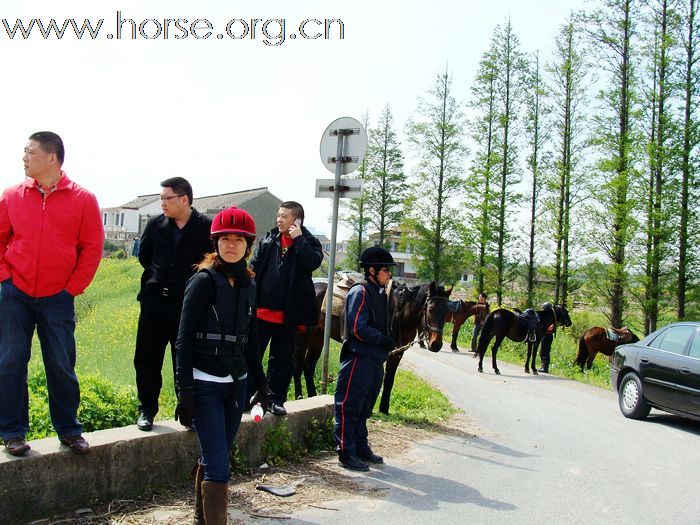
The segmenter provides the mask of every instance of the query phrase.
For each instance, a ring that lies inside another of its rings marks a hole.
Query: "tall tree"
[[[386,247],[387,238],[391,230],[397,227],[403,218],[403,204],[408,192],[405,175],[403,171],[403,157],[397,135],[393,127],[393,116],[388,102],[383,110],[376,128],[370,129],[368,146],[369,168],[364,189],[367,213],[372,225],[377,231],[380,246]]]
[[[674,125],[670,104],[673,93],[671,81],[674,69],[673,52],[676,46],[675,35],[678,29],[677,0],[649,0],[651,34],[653,39],[647,47],[649,54],[650,71],[652,79],[649,100],[651,106],[649,113],[650,127],[648,152],[649,162],[649,174],[647,187],[646,258],[645,299],[643,305],[645,316],[645,334],[656,330],[659,314],[661,268],[667,256],[671,234],[670,220],[671,196],[668,185],[672,178],[673,149],[671,141]]]
[[[603,176],[599,188],[592,194],[599,202],[599,206],[587,208],[596,221],[596,227],[591,234],[598,247],[609,259],[608,273],[604,288],[610,307],[609,319],[613,327],[621,327],[624,319],[628,276],[628,256],[626,249],[635,232],[636,222],[633,212],[635,201],[629,197],[632,187],[637,177],[635,147],[638,142],[635,127],[638,116],[638,108],[636,102],[635,50],[634,45],[639,12],[639,0],[609,0],[606,5],[584,16],[584,26],[589,36],[600,67],[607,75],[606,87],[597,96],[604,110],[596,117],[595,142],[602,156],[597,167]]]
[[[691,198],[695,185],[698,165],[697,158],[697,148],[700,141],[699,124],[697,116],[698,101],[697,92],[700,84],[700,24],[698,17],[698,0],[687,0],[685,16],[683,22],[685,27],[684,44],[685,49],[683,84],[683,124],[681,158],[680,227],[678,238],[678,255],[677,318],[682,321],[686,316],[686,305],[689,277],[689,269],[692,265],[692,259],[689,247],[693,246],[690,224],[697,216],[697,211],[693,212],[690,207],[690,202],[698,202]],[[698,210],[696,205],[693,209]]]
[[[535,257],[536,233],[536,224],[538,213],[538,204],[542,182],[540,174],[544,146],[548,137],[546,119],[550,111],[546,101],[547,94],[545,85],[542,78],[538,51],[534,57],[527,79],[525,127],[529,151],[527,161],[532,179],[530,201],[529,248],[527,270],[527,308],[533,308],[535,299],[536,262]]]
[[[497,70],[496,82],[497,102],[500,127],[499,146],[500,151],[498,173],[498,203],[496,207],[498,218],[496,240],[496,291],[497,303],[501,305],[507,276],[506,250],[512,237],[512,233],[509,219],[515,203],[519,201],[520,196],[514,191],[514,187],[519,181],[517,158],[518,156],[517,139],[521,132],[519,120],[524,90],[523,82],[527,69],[527,62],[520,48],[519,40],[513,31],[510,19],[502,26],[496,26],[492,38]]]
[[[590,68],[582,56],[580,31],[575,20],[571,18],[561,28],[556,38],[554,56],[547,68],[551,78],[550,91],[553,102],[555,114],[552,132],[556,135],[555,174],[549,186],[553,197],[550,201],[550,208],[553,217],[552,226],[555,245],[555,285],[554,294],[555,302],[566,306],[568,302],[569,286],[572,208],[582,185],[577,169],[586,145],[585,135],[586,123],[583,107],[586,103],[586,82]]]
[[[497,71],[496,58],[493,49],[488,49],[480,60],[478,73],[471,87],[472,95],[470,106],[476,115],[469,123],[470,134],[476,148],[470,168],[471,175],[466,182],[470,203],[476,203],[476,208],[466,207],[470,212],[473,229],[473,244],[476,255],[474,262],[476,281],[476,291],[483,294],[486,290],[486,280],[488,271],[487,260],[490,252],[494,246],[496,226],[495,221],[495,195],[494,190],[496,171],[499,161],[496,140],[499,124],[496,105],[497,101],[496,85]],[[472,243],[464,242],[468,245]]]
[[[416,262],[419,276],[437,281],[453,281],[461,273],[463,257],[462,250],[457,243],[460,220],[455,199],[463,189],[462,171],[466,153],[463,141],[464,119],[460,104],[452,94],[452,78],[447,70],[438,76],[434,86],[430,91],[428,99],[421,99],[417,109],[418,118],[410,118],[407,127],[408,141],[414,146],[418,159],[416,178],[410,209],[411,214],[406,224],[415,235]]]

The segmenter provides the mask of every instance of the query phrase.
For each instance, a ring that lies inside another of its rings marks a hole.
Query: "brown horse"
[[[426,332],[430,333],[429,347],[432,352],[438,352],[442,345],[442,330],[447,309],[447,299],[451,290],[447,291],[434,283],[409,288],[404,285],[395,285],[391,298],[390,310],[391,322],[391,336],[395,339],[398,349],[413,341],[420,325],[427,325]],[[321,311],[321,305],[324,299],[328,283],[315,283],[316,303],[319,319],[318,324],[297,336],[294,360],[295,367],[294,376],[295,399],[302,397],[301,375],[304,376],[308,397],[315,396],[317,392],[314,381],[315,368],[323,348],[323,334],[325,322],[325,313]],[[390,393],[393,386],[395,374],[403,352],[397,352],[390,354],[387,362],[380,411],[388,413]],[[340,317],[332,316],[330,337],[341,343],[340,324]]]
[[[617,346],[624,344],[637,342],[639,339],[632,331],[627,328],[623,328],[619,330],[613,329],[618,337],[617,341],[609,340],[606,328],[596,326],[588,329],[579,339],[579,348],[574,364],[580,366],[582,373],[585,365],[590,370],[595,357],[597,353],[601,353],[606,356],[610,357]]]
[[[453,313],[449,310],[446,319],[446,323],[452,322],[453,326],[452,333],[451,349],[454,351],[459,351],[457,344],[457,340],[461,327],[470,316],[475,316],[475,322],[482,323],[489,313],[489,304],[482,304],[472,301],[467,301],[459,300],[458,303],[457,311]]]
[[[497,338],[492,348],[492,364],[494,373],[500,374],[497,364],[496,357],[498,349],[505,338],[518,342],[527,342],[528,350],[524,369],[526,373],[530,373],[530,358],[532,358],[532,374],[537,375],[536,361],[539,344],[546,332],[547,327],[553,325],[571,326],[571,321],[567,309],[560,305],[556,305],[552,308],[541,310],[536,312],[538,320],[535,326],[535,336],[534,341],[528,341],[528,324],[517,313],[504,309],[497,309],[489,314],[484,323],[478,345],[477,353],[475,357],[479,356],[478,371],[483,373],[483,360],[485,353],[492,338]]]

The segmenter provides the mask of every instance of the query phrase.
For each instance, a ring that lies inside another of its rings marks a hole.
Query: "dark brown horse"
[[[392,337],[396,340],[397,348],[405,346],[415,339],[419,326],[426,325],[425,332],[429,334],[429,349],[434,352],[439,351],[442,345],[442,330],[447,309],[447,299],[451,290],[447,291],[434,283],[409,288],[404,285],[396,285],[392,294],[390,308]],[[295,367],[294,378],[295,398],[302,397],[301,375],[304,376],[308,397],[316,396],[316,389],[314,379],[315,368],[322,351],[325,320],[325,313],[320,310],[326,293],[327,283],[315,283],[316,304],[319,315],[319,323],[314,327],[307,327],[306,331],[297,336],[294,361]],[[388,414],[390,393],[393,386],[395,373],[404,352],[394,352],[388,357],[380,410]],[[330,337],[337,341],[341,342],[340,323],[338,316],[332,316]]]
[[[552,325],[571,326],[571,321],[567,309],[557,304],[554,308],[537,311],[538,321],[535,326],[534,341],[528,341],[528,325],[517,313],[504,309],[497,309],[489,314],[484,323],[478,345],[477,354],[479,358],[478,371],[483,373],[483,358],[491,340],[495,336],[496,340],[492,348],[492,365],[495,373],[500,374],[497,364],[496,357],[498,349],[505,338],[518,342],[528,342],[528,351],[524,369],[526,373],[530,373],[530,358],[532,358],[531,365],[533,374],[537,375],[536,361],[539,344],[546,333],[547,327]]]
[[[483,323],[484,320],[489,313],[489,304],[480,304],[476,302],[459,300],[458,303],[457,311],[453,313],[449,310],[446,319],[446,323],[453,322],[451,348],[454,351],[459,351],[457,344],[457,340],[461,327],[470,316],[475,316],[475,322]]]
[[[615,342],[609,338],[606,328],[596,326],[588,329],[579,339],[579,348],[574,364],[580,366],[582,373],[585,365],[590,371],[594,359],[598,352],[606,356],[610,357],[616,347],[622,344],[633,343],[640,340],[632,331],[627,328],[623,328],[619,330],[613,329],[619,339]]]

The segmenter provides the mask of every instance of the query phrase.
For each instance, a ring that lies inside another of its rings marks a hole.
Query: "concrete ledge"
[[[15,524],[113,499],[134,497],[149,489],[154,489],[186,479],[189,471],[199,454],[196,433],[188,431],[175,421],[158,421],[151,432],[140,432],[135,425],[84,434],[91,446],[91,454],[79,457],[59,443],[57,438],[47,438],[30,442],[32,450],[23,457],[15,458],[3,450],[0,455],[0,524]],[[267,413],[261,423],[254,423],[249,414],[244,414],[235,442],[253,467],[262,461],[261,448],[268,430],[285,422],[294,443],[300,443],[311,418],[321,421],[333,416],[333,397],[327,395],[286,403],[288,415],[281,419]]]

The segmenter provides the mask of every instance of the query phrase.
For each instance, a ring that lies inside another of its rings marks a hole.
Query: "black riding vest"
[[[246,287],[232,287],[224,275],[219,271],[207,269],[203,269],[215,282],[215,299],[209,310],[206,323],[195,335],[194,352],[220,357],[227,369],[234,379],[241,377],[246,372],[245,351],[248,344],[248,328],[254,312],[256,296],[255,288],[252,284]]]

